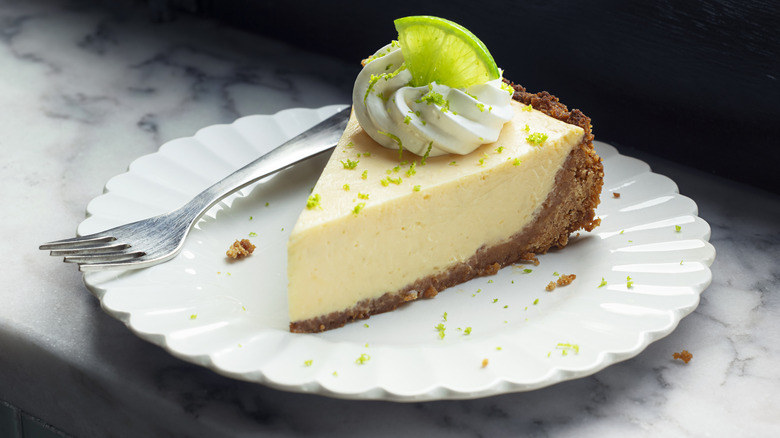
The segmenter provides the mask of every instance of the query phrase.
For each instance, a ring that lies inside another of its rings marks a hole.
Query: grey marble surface
[[[77,270],[36,249],[41,242],[73,235],[89,200],[100,194],[104,183],[138,157],[155,151],[165,141],[194,133],[199,128],[250,114],[269,114],[285,108],[347,103],[356,67],[202,20],[183,18],[165,25],[152,25],[142,13],[117,13],[76,2],[0,0],[0,192],[5,226],[0,229],[2,273],[0,292],[0,398],[73,436],[401,436],[692,436],[770,436],[780,428],[780,317],[780,200],[777,196],[711,176],[619,144],[622,153],[640,158],[678,183],[681,193],[697,201],[700,216],[709,222],[717,254],[711,286],[703,293],[700,306],[669,335],[633,358],[591,376],[535,391],[474,400],[407,403],[345,401],[278,391],[260,385],[232,380],[179,360],[155,346],[135,337],[124,325],[103,313],[96,299],[86,291]],[[670,356],[685,347],[695,355],[686,366]]]

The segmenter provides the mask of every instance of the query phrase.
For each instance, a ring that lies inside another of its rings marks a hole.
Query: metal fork
[[[64,261],[78,264],[80,271],[115,269],[136,269],[150,266],[170,260],[180,252],[191,228],[204,213],[227,196],[266,176],[273,174],[303,160],[331,149],[335,146],[346,126],[351,110],[347,107],[257,159],[203,191],[186,204],[178,209],[168,213],[120,226],[94,234],[51,242],[40,245],[40,250],[50,250],[51,256],[64,256]]]

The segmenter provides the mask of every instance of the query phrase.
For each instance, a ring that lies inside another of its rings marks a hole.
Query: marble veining
[[[141,156],[155,151],[165,141],[192,134],[200,128],[251,114],[269,114],[290,107],[316,107],[348,101],[357,66],[340,62],[204,20],[184,17],[163,25],[150,22],[142,8],[102,8],[98,2],[0,0],[0,191],[4,224],[0,231],[2,278],[0,297],[0,398],[74,436],[252,436],[262,433],[273,436],[577,436],[771,436],[780,429],[780,341],[780,266],[780,200],[777,196],[732,183],[618,144],[623,154],[637,156],[677,182],[682,193],[698,202],[699,214],[712,226],[712,243],[718,251],[710,287],[701,295],[701,305],[670,334],[634,358],[614,365],[594,375],[535,391],[474,400],[407,403],[344,401],[313,395],[288,393],[230,379],[179,360],[135,336],[120,323],[103,313],[75,270],[37,250],[40,242],[72,235],[88,201],[99,194],[104,183]],[[687,348],[695,357],[687,364],[672,359],[671,354]]]

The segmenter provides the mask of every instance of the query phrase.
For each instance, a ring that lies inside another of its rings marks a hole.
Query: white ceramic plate
[[[635,356],[654,341],[672,332],[682,318],[694,310],[711,279],[710,267],[715,255],[708,224],[698,217],[695,202],[679,194],[674,181],[651,172],[646,163],[621,155],[609,144],[595,144],[604,161],[606,181],[598,213],[603,223],[595,231],[574,237],[567,248],[540,257],[541,265],[508,267],[492,277],[479,278],[450,289],[431,300],[421,300],[395,311],[322,334],[292,334],[287,331],[286,288],[286,239],[327,158],[314,158],[247,188],[210,211],[191,234],[181,255],[167,263],[139,271],[86,273],[85,281],[107,312],[125,323],[139,336],[161,346],[175,356],[234,378],[262,383],[280,389],[342,398],[405,401],[472,398],[540,388],[562,381],[590,375],[610,365]],[[172,210],[215,181],[341,108],[333,106],[316,110],[290,109],[271,116],[247,116],[232,124],[207,127],[193,137],[174,140],[132,163],[128,171],[109,180],[105,193],[88,204],[88,217],[77,229],[81,235]],[[258,246],[252,257],[232,263],[224,255],[230,243],[246,237]],[[571,285],[546,292],[545,287],[558,273],[578,275]],[[443,340],[434,327],[441,323],[446,328]]]

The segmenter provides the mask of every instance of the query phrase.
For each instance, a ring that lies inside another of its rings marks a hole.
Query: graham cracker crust
[[[594,150],[590,119],[577,109],[569,111],[556,97],[547,92],[529,93],[521,86],[504,80],[515,88],[514,99],[559,120],[581,127],[585,132],[583,140],[570,154],[556,176],[555,187],[544,202],[535,220],[503,243],[489,247],[482,247],[466,262],[456,265],[446,272],[422,278],[398,291],[386,293],[379,298],[363,300],[349,309],[302,321],[290,322],[290,331],[300,333],[320,332],[340,327],[351,321],[368,318],[372,315],[392,311],[404,303],[418,299],[434,297],[440,291],[480,276],[493,275],[501,268],[516,263],[535,259],[535,254],[543,254],[553,247],[562,248],[567,245],[570,234],[580,229],[590,231],[600,223],[594,212],[600,201],[600,195],[603,183],[603,166],[600,158]]]

